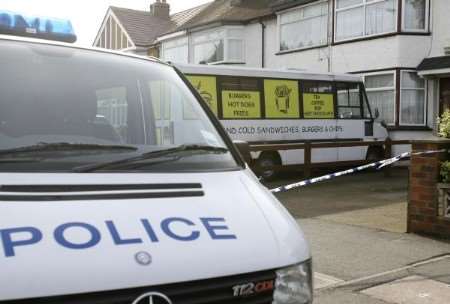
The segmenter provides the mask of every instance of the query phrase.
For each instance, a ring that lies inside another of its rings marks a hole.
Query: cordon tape
[[[278,193],[290,191],[290,190],[306,186],[328,180],[362,171],[372,168],[379,170],[385,167],[393,164],[403,159],[413,156],[443,153],[450,152],[446,149],[441,150],[418,152],[406,152],[394,157],[387,159],[364,165],[354,168],[318,177],[283,186],[269,190],[273,193]]]

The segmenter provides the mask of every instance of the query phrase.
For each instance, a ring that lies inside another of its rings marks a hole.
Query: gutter
[[[265,68],[265,36],[266,26],[262,20],[263,19],[259,19],[259,23],[261,26],[261,63],[261,67],[264,68]]]
[[[186,29],[181,31],[179,31],[167,34],[157,37],[155,41],[157,42],[161,42],[162,41],[171,39],[185,36],[187,33]]]

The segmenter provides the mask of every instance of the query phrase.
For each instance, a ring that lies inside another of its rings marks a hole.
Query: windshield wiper
[[[110,162],[101,163],[79,167],[72,169],[73,172],[86,173],[119,167],[125,167],[130,164],[134,167],[149,165],[150,163],[144,161],[168,157],[170,157],[170,160],[154,161],[151,164],[158,164],[164,162],[177,160],[183,157],[206,154],[223,154],[229,152],[228,148],[206,145],[183,145],[173,148],[148,152],[137,156]]]
[[[137,149],[136,147],[123,145],[108,145],[94,144],[72,143],[61,142],[59,143],[49,143],[44,142],[33,145],[25,146],[16,148],[0,150],[0,157],[8,155],[24,153],[43,152],[75,151],[79,151],[106,150],[121,150],[136,151]]]
[[[0,165],[2,164],[19,163],[27,163],[40,162],[43,160],[40,158],[0,158]]]

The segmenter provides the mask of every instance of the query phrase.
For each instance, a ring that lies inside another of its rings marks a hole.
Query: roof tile
[[[245,22],[265,16],[271,15],[273,13],[270,7],[272,3],[276,2],[276,0],[215,0],[203,10],[193,18],[176,30],[180,30],[217,22]]]
[[[438,57],[433,57],[425,58],[420,64],[417,68],[418,71],[425,71],[430,70],[443,69],[450,68],[450,56],[440,56]]]
[[[140,46],[150,46],[154,44],[159,36],[208,24],[219,22],[233,22],[244,23],[261,17],[268,16],[273,14],[271,6],[280,0],[215,0],[206,4],[199,6],[171,15],[169,20],[153,16],[149,11],[141,11],[111,6],[111,9],[132,39],[135,45]]]
[[[162,18],[154,16],[148,11],[142,11],[123,8],[111,6],[110,8],[130,36],[136,46],[150,46],[154,44],[156,39],[163,34],[171,31],[182,25],[204,9],[208,4],[199,6],[171,15],[169,19]]]

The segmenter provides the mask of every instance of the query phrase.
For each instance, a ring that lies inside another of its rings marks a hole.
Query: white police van
[[[254,176],[214,115],[188,81],[173,67],[157,60],[39,40],[0,36],[0,303],[240,303],[312,303],[312,276],[310,252],[302,232],[295,221],[280,203]],[[74,40],[70,24],[59,21],[32,19],[0,11],[0,30],[9,34],[20,33],[47,39],[59,36],[60,40]]]

